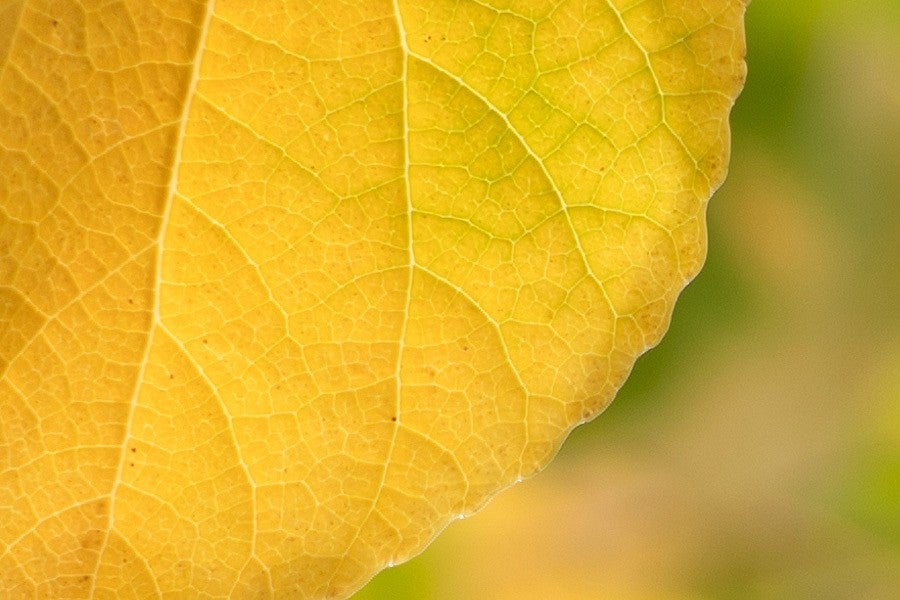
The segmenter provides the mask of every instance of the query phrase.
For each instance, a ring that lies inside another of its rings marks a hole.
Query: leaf
[[[95,598],[216,597],[346,597],[382,567],[415,554],[450,520],[476,511],[493,493],[544,467],[573,426],[596,415],[609,402],[639,354],[660,340],[679,290],[697,273],[705,252],[704,205],[725,174],[728,148],[727,115],[743,79],[743,2],[738,0],[602,1],[470,0],[317,2],[294,0],[240,2],[9,0],[0,5],[0,587],[11,597]]]

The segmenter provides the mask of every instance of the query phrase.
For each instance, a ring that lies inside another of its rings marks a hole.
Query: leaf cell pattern
[[[544,467],[572,427],[598,414],[613,397],[638,355],[659,341],[681,288],[698,272],[705,253],[704,206],[726,173],[729,113],[744,77],[743,2],[735,0],[383,0],[316,2],[309,0],[9,0],[0,4],[0,585],[2,597],[105,598],[221,597],[336,598],[350,595],[379,569],[418,553],[450,520],[475,512],[492,494]]]

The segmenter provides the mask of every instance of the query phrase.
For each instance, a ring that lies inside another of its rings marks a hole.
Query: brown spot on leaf
[[[94,551],[98,551],[104,539],[104,535],[102,531],[98,529],[91,529],[80,535],[78,540],[81,548],[85,550]]]

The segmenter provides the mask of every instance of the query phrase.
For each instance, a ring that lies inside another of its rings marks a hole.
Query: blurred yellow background
[[[354,598],[358,600],[449,600],[775,598],[900,599],[900,4],[894,0],[753,0],[747,15],[749,77],[733,114],[733,150],[730,176],[709,206],[710,250],[706,268],[680,299],[670,332],[661,345],[641,359],[628,383],[605,414],[575,432],[552,465],[533,480],[502,493],[476,516],[450,526],[426,552],[407,564],[385,571]]]

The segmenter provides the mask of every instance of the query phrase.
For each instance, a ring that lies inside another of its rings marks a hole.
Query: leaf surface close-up
[[[728,114],[744,79],[743,0],[377,0],[318,2],[307,0],[0,0],[0,596],[7,598],[344,598],[381,569],[417,554],[452,520],[473,513],[498,491],[545,467],[573,427],[595,416],[609,403],[641,353],[658,342],[668,325],[676,297],[699,270],[706,253],[705,205],[725,176],[729,147]]]

